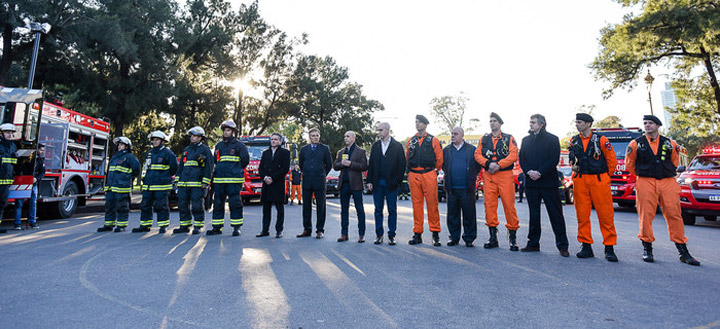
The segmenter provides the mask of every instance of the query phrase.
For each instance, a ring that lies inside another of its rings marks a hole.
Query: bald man
[[[333,164],[334,169],[340,171],[338,183],[338,189],[340,190],[341,206],[341,235],[337,241],[340,242],[348,241],[349,209],[350,197],[352,196],[354,202],[358,220],[358,243],[365,243],[365,215],[363,203],[363,173],[368,167],[366,151],[355,144],[357,134],[353,131],[347,131],[344,136],[345,147],[338,151],[336,158]]]
[[[451,144],[443,149],[443,168],[445,183],[444,187],[447,198],[447,226],[450,234],[448,246],[458,245],[461,235],[460,217],[462,213],[462,227],[464,232],[461,236],[467,247],[473,247],[477,234],[475,202],[476,179],[481,168],[474,158],[476,147],[464,141],[464,130],[460,127],[454,127],[451,133]]]

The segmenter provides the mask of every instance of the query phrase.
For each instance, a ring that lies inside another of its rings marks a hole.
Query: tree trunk
[[[709,52],[708,54],[702,45],[700,49],[705,66],[710,78],[710,84],[713,89],[717,107],[716,110],[719,115],[720,113],[720,87],[717,80]]]
[[[116,121],[112,122],[113,132],[116,138],[117,137],[123,136],[123,132],[125,123],[124,124],[123,120],[114,120]]]

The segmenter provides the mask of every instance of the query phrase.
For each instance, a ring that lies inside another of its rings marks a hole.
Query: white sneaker
[[[31,229],[38,230],[40,229],[39,225],[35,224],[31,224],[30,227]]]
[[[23,230],[22,226],[20,225],[15,225],[13,229],[14,230],[19,230],[17,231],[22,230]]]

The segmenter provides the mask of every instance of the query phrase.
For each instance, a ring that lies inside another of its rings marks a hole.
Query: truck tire
[[[684,223],[685,225],[689,225],[690,226],[695,225],[696,220],[696,216],[687,212],[683,211],[681,215]]]
[[[566,188],[565,197],[565,203],[568,204],[573,204],[574,202],[574,191],[572,187],[571,187],[567,189]]]
[[[72,217],[77,208],[79,200],[75,199],[71,199],[67,200],[55,202],[50,203],[49,210],[48,214],[50,218],[57,219],[66,219]],[[73,195],[78,193],[78,187],[73,181],[69,181],[65,186],[61,196]]]

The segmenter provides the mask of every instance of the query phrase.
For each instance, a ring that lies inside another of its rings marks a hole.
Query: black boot
[[[490,237],[487,243],[483,244],[485,249],[498,248],[499,246],[497,235],[498,230],[497,227],[489,227],[489,231]]]
[[[642,257],[644,262],[654,262],[654,259],[652,250],[652,243],[643,241],[642,244],[644,248],[643,256]]]
[[[167,227],[165,226],[163,226],[159,228],[159,232],[157,233],[161,234],[165,234],[167,231]]]
[[[196,228],[195,226],[192,232],[193,235],[196,235],[201,233],[201,231],[202,227],[198,226]]]
[[[137,233],[148,232],[150,231],[150,226],[140,226],[136,228],[133,228],[131,232],[133,233]]]
[[[210,230],[206,231],[206,235],[210,236],[213,235],[221,235],[222,233],[222,226],[216,226],[214,225],[212,229],[213,230]]]
[[[422,235],[417,233],[413,235],[412,239],[407,242],[411,245],[420,244],[422,244]]]
[[[99,228],[98,227],[97,232],[108,232],[113,230],[114,226],[104,226]]]
[[[433,246],[441,246],[439,235],[439,232],[432,232],[432,236]]]
[[[610,262],[618,262],[618,259],[615,253],[614,252],[614,247],[611,245],[606,245],[605,248],[605,259]]]
[[[240,236],[241,234],[241,225],[235,225],[237,226],[233,226],[233,229],[232,236]]]
[[[126,230],[126,228],[125,227],[117,226],[116,228],[115,226],[114,232],[118,233],[121,232],[125,232]]]
[[[173,230],[173,234],[186,233],[190,233],[189,226],[180,226],[180,227]]]
[[[508,238],[510,246],[510,250],[513,251],[517,251],[520,249],[518,248],[516,239],[517,241],[516,235],[517,231],[515,230],[509,230],[508,233]]]
[[[695,259],[690,255],[686,244],[684,244],[676,243],[676,246],[679,252],[680,256],[680,261],[687,264],[695,266],[699,266],[700,262]]]
[[[579,258],[590,258],[594,257],[594,254],[592,249],[592,245],[588,243],[582,243],[581,251],[575,255]]]

